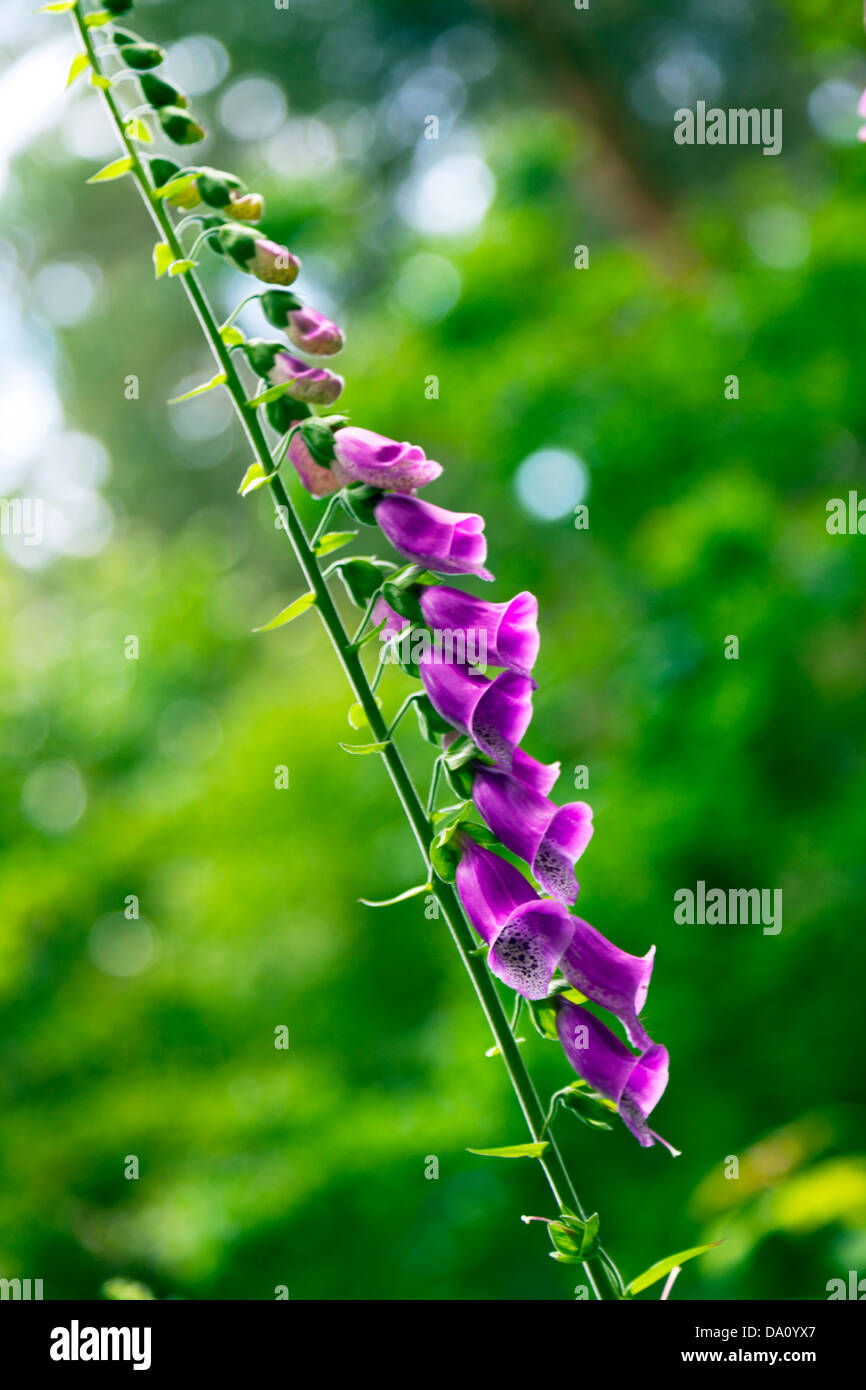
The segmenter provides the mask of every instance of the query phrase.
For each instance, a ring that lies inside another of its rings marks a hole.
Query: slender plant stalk
[[[441,912],[477,994],[534,1142],[546,1139],[549,1146],[539,1158],[558,1207],[568,1206],[582,1218],[586,1216],[549,1125],[545,1126],[545,1114],[504,1007],[484,960],[476,952],[476,941],[452,885],[436,879],[430,867],[428,849],[435,832],[400,753],[392,740],[357,649],[352,645],[300,519],[278,474],[267,483],[305,580],[315,597],[315,605],[353,692],[376,741],[386,744],[381,754],[420,849]],[[249,407],[245,388],[202,288],[191,268],[179,276],[221,371],[249,443],[266,476],[276,472],[274,458],[255,410]],[[127,135],[122,114],[109,87],[101,87],[101,93],[122,147],[131,162],[130,172],[155,226],[177,261],[186,257],[162,200],[152,198],[152,185],[132,139]],[[594,1298],[621,1297],[624,1281],[606,1250],[596,1247],[610,1287],[600,1287],[588,1263],[581,1265]],[[105,76],[78,2],[70,13],[95,75]]]

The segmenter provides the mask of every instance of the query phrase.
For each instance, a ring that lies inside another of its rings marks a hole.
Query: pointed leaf
[[[358,899],[360,903],[367,906],[377,908],[396,904],[422,894],[432,892],[432,884],[428,882],[409,889],[400,894],[386,900],[377,901],[364,899]],[[351,745],[340,745],[349,749]],[[388,745],[377,746],[383,748]]]
[[[106,10],[100,10],[85,16],[85,24],[87,28],[97,28],[104,27],[111,22],[112,16],[110,12]]]
[[[178,397],[170,399],[167,403],[172,404],[180,403],[187,400],[202,394],[214,388],[225,384],[227,379],[224,373],[219,373],[208,382],[198,386]]]
[[[186,191],[195,181],[197,177],[197,171],[177,176],[165,184],[153,190],[151,196],[156,200],[177,195]]]
[[[246,402],[247,406],[253,409],[279,399],[288,389],[292,384],[294,379],[271,387]]]
[[[190,259],[180,259],[174,261],[169,267],[169,276],[175,276],[179,274],[184,274],[196,267],[197,261]]]
[[[124,128],[128,138],[146,144],[152,143],[152,136],[148,127],[144,121],[139,118],[133,118],[127,122]]]
[[[91,85],[103,91],[109,90],[111,85],[110,80],[101,74],[92,71],[90,78]]]
[[[341,749],[351,754],[365,756],[383,752],[389,745],[388,741],[383,742],[373,743],[363,745],[353,745],[341,742],[339,745]]]
[[[240,345],[245,341],[243,333],[233,325],[228,325],[220,328],[220,338],[225,345],[230,347]]]
[[[271,480],[277,475],[276,471],[269,474],[265,472],[260,462],[255,460],[248,468],[238,489],[239,496],[246,496]]]
[[[165,273],[173,262],[174,258],[173,253],[167,242],[160,242],[155,244],[153,251],[153,260],[156,278],[161,278]]]
[[[80,52],[75,57],[72,62],[69,72],[66,85],[68,88],[82,72],[90,66],[90,62],[89,55],[85,52]]]
[[[53,3],[47,3],[41,6],[38,12],[53,13],[63,13],[71,10],[75,7],[76,0],[53,0]]]
[[[299,616],[315,603],[316,599],[315,594],[311,591],[301,596],[267,623],[259,628],[254,629],[255,632],[262,632],[276,629],[292,621]]]
[[[325,534],[316,545],[315,554],[320,557],[328,554],[348,544],[358,535],[358,531],[346,531],[329,533]]]
[[[134,162],[131,156],[124,156],[108,164],[87,180],[88,185],[104,181],[110,181],[125,176],[133,167]]]
[[[632,1296],[646,1289],[666,1276],[674,1268],[704,1253],[723,1242],[715,1241],[689,1249],[667,1257],[654,1264],[628,1284],[626,1291],[627,1295]]]
[[[487,1156],[514,1159],[523,1157],[539,1158],[549,1146],[549,1141],[540,1141],[520,1145],[488,1149],[470,1149],[466,1151],[479,1156]]]

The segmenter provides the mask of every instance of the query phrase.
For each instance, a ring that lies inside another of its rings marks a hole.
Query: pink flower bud
[[[295,399],[315,404],[329,405],[336,401],[344,388],[344,378],[321,367],[313,367],[288,353],[280,351],[275,354],[273,365],[267,373],[268,378],[272,385],[288,384],[287,394]]]
[[[340,351],[344,344],[344,337],[338,326],[317,311],[305,305],[288,313],[286,328],[287,335],[296,347],[313,355],[331,355]]]
[[[244,268],[267,284],[291,285],[297,277],[300,269],[300,261],[287,248],[262,237],[255,237],[253,254]]]

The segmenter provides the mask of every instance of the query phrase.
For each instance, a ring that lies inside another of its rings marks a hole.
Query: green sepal
[[[277,398],[267,401],[264,406],[267,419],[272,428],[280,435],[286,434],[293,425],[308,415],[310,409],[305,403],[297,401],[285,394]]]
[[[445,777],[452,790],[462,799],[467,799],[471,797],[473,782],[473,774],[470,767],[466,766],[455,769],[450,768],[446,762],[443,766]]]
[[[166,80],[144,71],[139,78],[139,84],[145,100],[153,107],[158,109],[169,106],[184,108],[188,107],[188,98],[175,86]]]
[[[456,878],[456,872],[460,857],[459,851],[453,843],[454,826],[447,826],[435,835],[430,846],[429,855],[431,864],[437,876],[445,882],[454,882]]]
[[[251,367],[259,377],[266,378],[273,366],[277,353],[282,350],[282,345],[278,342],[270,341],[259,338],[253,338],[247,340],[243,345],[243,351]]]
[[[176,144],[185,145],[196,143],[205,138],[206,131],[186,110],[178,106],[164,106],[157,111],[158,120],[165,135]],[[125,58],[130,50],[124,50]]]
[[[399,583],[388,582],[383,586],[383,597],[390,607],[400,616],[410,620],[424,627],[425,621],[420,604],[417,591],[414,586],[406,588],[401,587]]]
[[[370,526],[376,526],[374,507],[382,495],[381,490],[365,484],[358,484],[347,488],[343,493],[343,505],[353,519],[361,525]]]
[[[444,761],[446,768],[452,771],[457,771],[472,761],[482,757],[481,751],[470,737],[462,735],[451,744],[444,755]]]
[[[228,223],[222,226],[218,239],[219,244],[223,252],[229,256],[241,270],[246,270],[249,262],[255,254],[255,233],[248,228],[243,227],[236,223]]]
[[[420,694],[414,703],[420,734],[428,742],[437,746],[442,735],[451,731],[451,727],[434,708],[429,698],[426,694]]]
[[[270,289],[260,295],[260,304],[265,317],[271,325],[280,330],[284,329],[288,322],[288,317],[291,312],[302,307],[301,301],[291,291],[280,289]]]
[[[361,610],[365,610],[374,594],[379,590],[386,577],[394,568],[393,563],[376,557],[353,557],[337,562],[335,566],[352,603]]]
[[[418,664],[412,656],[413,638],[416,631],[423,630],[419,625],[409,624],[411,625],[389,639],[389,644],[397,663],[404,674],[414,679],[420,679],[420,669]]]
[[[329,422],[330,418],[311,416],[301,425],[300,432],[301,436],[314,461],[323,466],[329,466],[335,458],[333,432]]]
[[[597,1255],[599,1220],[598,1214],[594,1213],[585,1220],[571,1214],[563,1214],[561,1218],[548,1224],[548,1233],[555,1249],[550,1256],[561,1263],[580,1264]]]

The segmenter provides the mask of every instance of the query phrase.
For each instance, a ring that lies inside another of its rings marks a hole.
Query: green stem
[[[274,476],[268,483],[278,514],[289,539],[306,584],[316,597],[316,606],[354,696],[362,708],[375,741],[386,743],[381,755],[432,880],[427,850],[435,832],[396,745],[388,739],[388,728],[357,650],[353,648],[299,517],[279,476]],[[463,913],[456,891],[450,883],[435,881],[433,891],[462,962],[469,975],[534,1142],[541,1139],[545,1122],[544,1111],[493,979],[483,958],[476,954],[475,936]],[[219,327],[195,275],[188,271],[180,279],[220,369],[249,443],[267,475],[275,472],[272,454],[257,414],[249,409],[244,386],[219,331]],[[155,226],[178,260],[186,258],[161,199],[152,198],[152,189],[136,147],[125,133],[123,119],[110,89],[100,90],[121,144],[131,163],[130,171]],[[585,1215],[554,1137],[547,1128],[548,1147],[539,1159],[557,1206],[568,1206],[580,1216]],[[102,73],[90,33],[83,19],[79,1],[70,13],[95,73]],[[588,1286],[597,1299],[604,1297],[588,1264],[582,1266]],[[618,1297],[617,1281],[608,1274],[612,1295]]]

